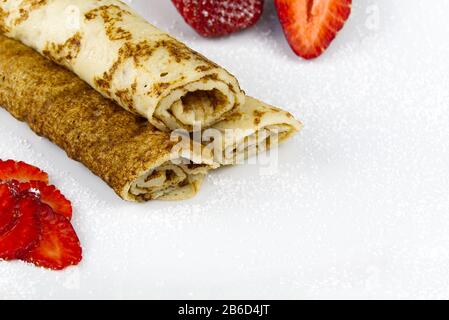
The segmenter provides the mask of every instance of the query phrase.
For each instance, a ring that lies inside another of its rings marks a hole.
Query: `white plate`
[[[268,4],[263,20],[254,29],[228,38],[213,40],[201,39],[186,25],[168,0],[136,1],[131,2],[146,18],[233,72],[248,93],[292,112],[306,124],[303,132],[280,148],[278,175],[261,175],[260,168],[254,164],[212,172],[196,199],[184,202],[152,202],[145,204],[132,204],[119,200],[109,187],[80,164],[67,158],[64,152],[46,140],[38,137],[4,111],[0,110],[0,157],[24,160],[43,168],[74,204],[74,225],[84,246],[84,258],[80,266],[61,272],[53,272],[16,262],[0,262],[0,298],[351,298],[447,298],[449,290],[449,123],[449,25],[447,21],[449,1],[389,0],[355,0],[352,16],[329,50],[319,59],[309,62],[297,58],[286,44],[272,4]]]

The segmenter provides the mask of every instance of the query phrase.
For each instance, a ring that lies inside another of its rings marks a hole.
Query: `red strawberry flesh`
[[[13,225],[16,220],[17,216],[14,209],[17,201],[16,196],[11,186],[7,184],[0,184],[0,235],[4,234],[7,231],[11,229]]]
[[[61,270],[69,266],[78,264],[82,258],[82,251],[79,240],[70,222],[63,216],[54,212],[50,207],[43,204],[45,208],[40,215],[40,221],[42,228],[42,234],[41,239],[37,246],[22,257],[22,260],[36,264],[34,265],[56,270]]]
[[[306,59],[312,59],[321,55],[329,46],[334,39],[336,35],[342,28],[349,17],[351,10],[352,0],[275,0],[277,11],[287,39],[290,45],[296,54]]]
[[[18,258],[36,246],[40,239],[40,227],[39,216],[41,209],[41,205],[38,199],[33,194],[23,194],[18,200],[13,209],[14,211],[14,215],[17,215],[17,219],[12,227],[4,233],[0,235],[0,259],[9,260]]]
[[[70,201],[65,198],[55,186],[48,185],[48,175],[39,169],[23,162],[18,162],[11,160],[4,161],[0,160],[0,259],[6,260],[21,259],[32,263],[36,265],[56,270],[60,270],[70,265],[75,265],[79,263],[82,257],[82,250],[77,236],[70,222],[72,214],[72,207]]]
[[[72,209],[71,202],[64,197],[61,193],[55,186],[49,185],[39,181],[30,181],[32,182],[23,183],[18,186],[20,191],[29,191],[36,192],[39,194],[41,202],[46,204],[50,206],[55,212],[63,215],[70,221],[72,214]]]
[[[231,34],[250,27],[256,23],[260,18],[263,12],[264,0],[171,0],[174,4],[187,23],[197,31],[201,35],[207,37],[213,37]]]
[[[0,159],[0,182],[4,182],[8,181],[15,180],[19,182],[26,182],[35,180],[45,182],[43,183],[48,183],[48,174],[36,167],[28,164],[22,161],[18,162],[11,160],[4,161]]]

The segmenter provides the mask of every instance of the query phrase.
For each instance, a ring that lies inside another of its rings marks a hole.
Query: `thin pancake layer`
[[[223,165],[236,164],[236,163],[258,153],[274,147],[288,139],[302,128],[302,124],[289,113],[283,110],[267,104],[248,96],[244,105],[239,107],[235,113],[229,116],[223,121],[215,124],[212,129],[217,129],[221,140],[217,147],[217,143],[213,143],[215,161]],[[206,130],[204,134],[208,134],[209,131],[212,138],[217,135],[212,130]]]
[[[110,185],[119,196],[126,200],[141,201],[159,198],[174,199],[184,199],[194,195],[197,191],[212,161],[202,158],[207,164],[197,164],[193,167],[186,164],[174,164],[170,161],[173,157],[172,150],[175,142],[171,142],[168,134],[159,131],[143,119],[124,110],[111,101],[103,97],[72,73],[47,60],[31,49],[13,40],[0,36],[0,105],[6,108],[14,117],[25,122],[38,134],[48,138],[66,151],[69,157],[79,161]]]
[[[114,100],[125,109],[148,118],[153,125],[162,130],[173,130],[179,128],[191,130],[194,123],[199,122],[204,129],[223,119],[228,114],[244,103],[245,97],[236,79],[225,70],[147,22],[128,6],[117,0],[2,0],[0,4],[0,31],[28,45],[55,62],[68,68],[105,96]]]

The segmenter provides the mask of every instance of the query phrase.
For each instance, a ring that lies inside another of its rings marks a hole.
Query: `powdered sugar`
[[[260,166],[248,165],[219,169],[207,178],[198,197],[184,202],[152,202],[145,204],[131,204],[120,201],[105,184],[49,142],[35,135],[0,109],[0,157],[24,160],[43,169],[74,205],[74,225],[84,247],[84,260],[79,267],[57,273],[18,263],[0,263],[0,298],[94,298],[446,298],[449,285],[448,229],[449,151],[448,74],[447,1],[436,1],[430,8],[426,1],[410,0],[355,1],[352,17],[329,49],[319,60],[304,62],[293,54],[285,41],[272,4],[267,4],[265,16],[255,28],[227,38],[212,40],[201,38],[188,27],[168,0],[131,2],[151,21],[225,67],[237,76],[247,93],[293,112],[305,125],[304,131],[280,147],[278,174],[259,175]]]

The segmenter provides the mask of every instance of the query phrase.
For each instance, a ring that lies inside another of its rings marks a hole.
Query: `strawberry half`
[[[21,183],[18,187],[20,191],[36,192],[39,196],[42,203],[49,205],[55,212],[64,216],[70,221],[72,217],[72,209],[71,202],[62,195],[60,191],[56,187],[52,185],[48,185],[43,182],[39,181],[31,181],[26,183]]]
[[[0,184],[0,235],[4,234],[7,231],[11,229],[17,217],[14,208],[17,202],[16,195],[14,191],[10,185],[6,184]]]
[[[318,57],[326,50],[337,34],[343,27],[351,12],[352,0],[275,0],[277,11],[287,39],[294,52],[298,55],[306,59],[312,59]]]
[[[41,204],[35,196],[31,194],[23,194],[18,200],[13,209],[14,211],[14,215],[17,215],[16,221],[12,227],[4,233],[0,235],[0,259],[9,260],[16,259],[36,246],[40,238],[41,227],[40,229],[39,215],[41,211]]]
[[[211,37],[227,35],[247,28],[255,24],[260,18],[263,12],[264,0],[172,0],[177,9],[184,18],[187,23],[192,27],[201,35],[207,37]]]
[[[36,247],[21,257],[21,259],[39,266],[55,270],[61,270],[68,266],[78,264],[82,258],[82,251],[79,240],[70,222],[63,216],[54,212],[50,207],[43,204],[44,209],[40,212],[40,220],[42,231],[41,239]]]
[[[45,182],[43,183],[48,183],[48,174],[36,167],[28,164],[22,161],[18,162],[11,160],[4,161],[0,160],[0,181],[8,181],[15,180],[21,182],[26,182],[35,180]]]

